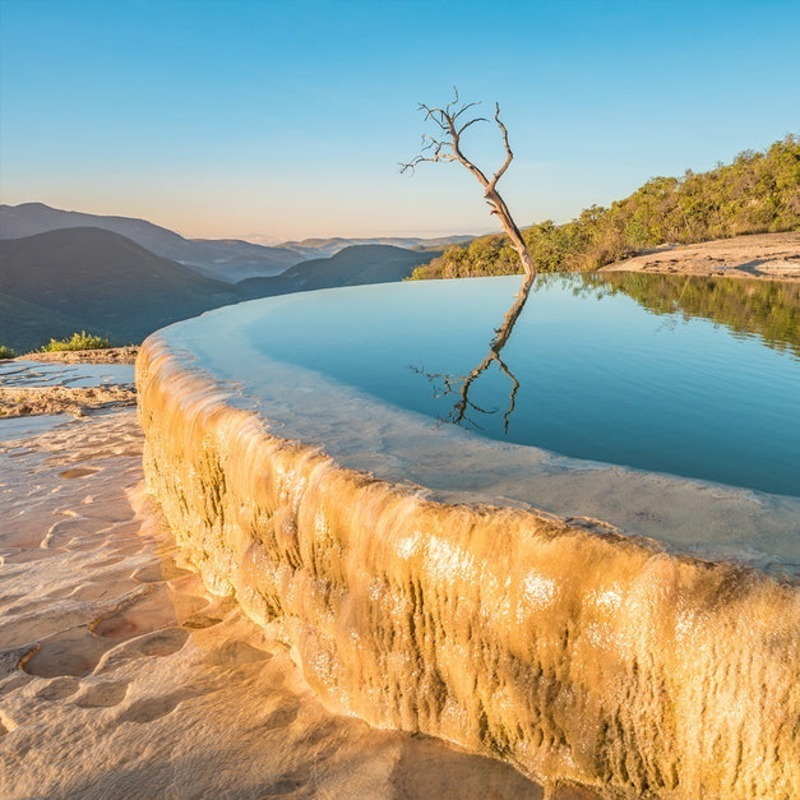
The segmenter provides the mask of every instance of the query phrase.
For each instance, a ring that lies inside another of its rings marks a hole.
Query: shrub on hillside
[[[521,231],[539,272],[591,270],[668,242],[685,244],[746,234],[800,230],[800,135],[789,134],[762,152],[744,151],[729,165],[720,165],[706,173],[686,172],[683,177],[654,177],[625,199],[613,202],[609,208],[591,206],[570,222],[558,225],[548,219]],[[522,266],[504,234],[494,234],[448,248],[443,255],[415,269],[411,279],[454,278],[518,273]]]
[[[42,352],[52,352],[82,350],[101,349],[110,347],[110,343],[108,339],[81,331],[80,333],[74,332],[71,338],[59,340],[51,339],[49,343],[42,347]]]

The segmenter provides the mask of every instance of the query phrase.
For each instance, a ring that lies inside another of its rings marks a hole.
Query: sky
[[[516,158],[499,185],[520,226],[546,219],[567,221],[586,207],[623,198],[651,176],[706,170],[746,149],[762,149],[788,133],[800,133],[800,0],[740,0],[519,1],[261,0],[0,0],[0,203],[44,202],[57,208],[144,218],[192,237],[245,237],[273,241],[311,237],[478,233],[494,229],[476,180],[456,164],[423,164],[413,176],[399,174],[397,165],[418,153],[421,134],[427,129],[417,104],[446,104],[456,84],[463,100],[480,100],[488,111],[499,100]],[[496,128],[475,126],[463,149],[489,171],[502,160]]]

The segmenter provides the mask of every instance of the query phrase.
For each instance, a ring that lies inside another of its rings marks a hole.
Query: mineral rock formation
[[[280,622],[309,683],[328,704],[380,727],[425,732],[509,761],[528,774],[547,781],[570,779],[615,798],[788,798],[800,796],[800,595],[796,586],[738,566],[675,556],[652,542],[581,529],[544,514],[515,509],[434,503],[415,492],[342,467],[318,450],[273,436],[256,414],[228,405],[226,390],[190,368],[156,335],[145,342],[136,365],[140,415],[146,438],[144,464],[149,489],[158,497],[179,545],[214,594],[233,595],[248,615],[259,623]]]

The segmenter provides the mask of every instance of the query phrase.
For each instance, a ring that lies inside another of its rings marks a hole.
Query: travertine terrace
[[[145,435],[145,474],[149,489],[159,500],[180,548],[214,594],[234,597],[250,618],[260,624],[279,624],[310,684],[327,704],[381,727],[429,733],[514,763],[523,772],[548,782],[568,778],[615,798],[788,798],[800,795],[800,683],[800,596],[795,583],[730,563],[702,561],[670,552],[655,542],[622,536],[599,525],[585,527],[531,510],[434,502],[419,491],[340,466],[320,450],[278,437],[258,414],[231,404],[231,388],[218,385],[158,334],[145,342],[136,367],[141,419]]]
[[[463,800],[542,800],[542,790],[507,765],[472,755],[434,739],[372,729],[358,719],[326,712],[303,680],[286,647],[243,616],[233,601],[208,596],[196,574],[184,569],[171,535],[150,499],[141,490],[142,436],[133,410],[113,410],[80,417],[32,417],[0,421],[0,793],[4,800],[39,798],[230,798],[260,800],[266,797],[438,800],[456,785]],[[562,791],[558,800],[574,800]]]
[[[741,236],[686,245],[665,245],[637,256],[603,267],[600,272],[638,272],[654,274],[674,274],[769,280],[800,281],[800,232],[790,232]]]

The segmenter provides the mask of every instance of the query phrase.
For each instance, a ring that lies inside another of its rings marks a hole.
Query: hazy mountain
[[[19,298],[0,293],[0,345],[10,346],[19,354],[38,348],[52,338],[65,338],[85,327],[81,322],[49,309],[23,300]]]
[[[291,250],[307,259],[331,257],[346,248],[352,246],[375,245],[386,245],[408,249],[440,250],[451,244],[457,244],[469,241],[476,237],[468,235],[454,235],[440,238],[397,237],[347,238],[340,237],[324,238],[309,238],[298,241],[289,241],[276,245],[280,248]]]
[[[28,203],[15,206],[0,205],[0,239],[20,238],[55,230],[82,227],[92,227],[114,232],[134,241],[153,253],[188,266],[194,270],[214,279],[234,283],[248,277],[276,275],[302,260],[303,256],[292,250],[264,246],[237,240],[189,240],[174,232],[141,219],[113,216],[103,216],[55,209],[40,203]]]
[[[89,227],[58,229],[26,237],[0,240],[0,342],[21,352],[39,347],[52,337],[61,338],[83,329],[109,337],[115,345],[139,341],[160,327],[216,307],[259,297],[338,286],[397,281],[409,276],[414,267],[436,255],[383,245],[351,246],[331,258],[310,260],[294,266],[279,276],[248,279],[233,285],[208,278],[186,266],[157,255],[133,241],[113,232]]]
[[[334,287],[398,281],[410,276],[415,266],[430,260],[437,253],[413,251],[386,245],[361,245],[347,247],[331,257],[308,260],[294,266],[279,276],[271,278],[253,278],[240,282],[237,286],[243,296],[254,297]]]
[[[0,326],[0,342],[18,350],[36,346],[52,336],[61,336],[83,328],[108,336],[116,343],[140,340],[154,330],[177,320],[193,316],[214,307],[238,301],[240,296],[232,285],[205,277],[184,265],[158,256],[119,234],[94,228],[68,228],[30,236],[0,241],[0,287],[2,319]]]

